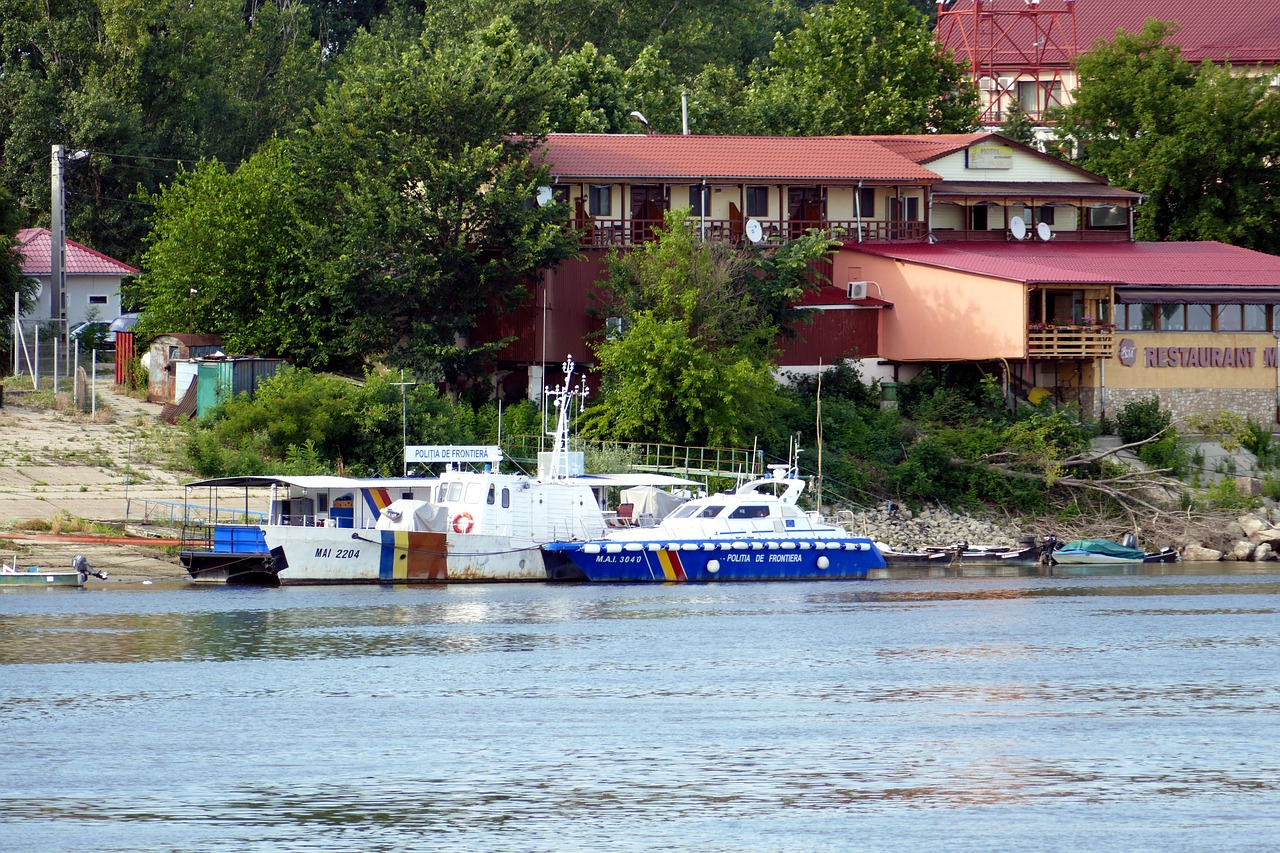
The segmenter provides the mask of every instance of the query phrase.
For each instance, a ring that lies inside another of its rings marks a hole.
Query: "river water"
[[[1280,851],[1280,577],[1273,565],[1180,564],[1130,576],[897,577],[861,582],[662,586],[519,585],[252,589],[110,583],[79,590],[4,591],[0,600],[0,847],[7,851],[137,851],[678,850],[717,851],[970,850]]]

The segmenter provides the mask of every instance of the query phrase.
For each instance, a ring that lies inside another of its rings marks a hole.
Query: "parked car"
[[[80,322],[69,329],[69,338],[73,343],[78,342],[82,351],[98,350],[100,351],[114,349],[114,333],[109,330],[111,324],[107,321],[97,320]]]
[[[126,313],[121,315],[111,322],[109,327],[110,340],[114,346],[115,337],[115,333],[122,331],[131,331],[140,318],[140,314],[136,313]]]

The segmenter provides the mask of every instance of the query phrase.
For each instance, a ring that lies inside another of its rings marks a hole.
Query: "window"
[[[1160,314],[1159,325],[1161,331],[1186,331],[1185,305],[1179,304],[1160,305]]]
[[[511,508],[510,498],[511,492],[509,487],[503,487],[501,494],[501,506],[504,508]]]
[[[596,217],[609,217],[612,213],[611,185],[591,185],[589,192],[589,215]]]
[[[689,186],[689,207],[691,216],[702,216],[706,215],[703,209],[703,202],[707,189],[701,186]]]
[[[316,492],[316,509],[318,513],[327,513],[329,510],[328,497],[329,497],[327,492]]]
[[[88,304],[93,305],[104,305],[108,304],[108,297],[105,295],[90,295],[88,298]]]
[[[1036,210],[1038,221],[1051,225],[1055,224],[1055,209],[1053,205],[1041,205]]]
[[[876,193],[874,188],[867,187],[859,188],[859,208],[860,216],[865,219],[875,218],[875,203]]]
[[[401,499],[408,500],[413,498],[413,493],[409,491],[401,492]]]
[[[730,519],[743,519],[766,518],[770,515],[768,506],[760,505],[758,506],[741,506],[735,509],[729,516]]]
[[[1016,85],[1018,103],[1024,113],[1035,116],[1039,113],[1039,87],[1036,81],[1018,81]]]
[[[917,197],[908,197],[905,199],[906,221],[920,221],[920,199]]]
[[[699,513],[698,513],[696,517],[701,518],[714,518],[723,511],[724,507],[723,505],[708,505]]]
[[[1115,228],[1127,226],[1127,209],[1119,205],[1108,205],[1106,206],[1096,206],[1089,208],[1089,226],[1096,228]]]
[[[491,484],[488,491],[486,502],[489,505],[495,505],[496,501],[496,486]]]
[[[1128,331],[1154,331],[1155,315],[1154,306],[1147,304],[1116,305],[1116,321],[1119,328]]]
[[[1186,327],[1188,331],[1212,331],[1212,310],[1213,306],[1205,304],[1191,304],[1186,306],[1187,323]]]
[[[1217,319],[1217,330],[1222,331],[1239,331],[1243,330],[1242,311],[1242,305],[1217,305],[1216,309]]]
[[[1267,320],[1268,306],[1260,305],[1242,305],[1244,318],[1243,321],[1243,330],[1248,331],[1268,331]]]
[[[973,230],[988,230],[988,205],[976,205],[970,208],[970,228]]]
[[[746,191],[746,215],[750,217],[768,217],[769,211],[769,196],[768,187],[762,186],[747,186]]]

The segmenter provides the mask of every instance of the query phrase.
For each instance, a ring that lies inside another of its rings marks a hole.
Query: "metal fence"
[[[89,376],[96,377],[98,368],[114,364],[114,353],[110,351],[91,352],[82,350],[77,341],[71,341],[69,346],[59,339],[56,324],[50,322],[38,323],[15,323],[11,321],[7,344],[11,362],[2,370],[16,377],[30,377],[34,390],[46,390],[74,392],[74,378],[78,368],[83,368]]]
[[[185,524],[261,524],[266,522],[268,513],[246,510],[242,508],[218,507],[204,503],[132,498],[126,502],[126,519],[128,523],[180,529]]]

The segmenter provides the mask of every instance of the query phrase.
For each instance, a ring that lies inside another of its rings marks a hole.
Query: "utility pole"
[[[89,157],[89,152],[83,149],[67,156],[64,146],[55,144],[51,150],[51,234],[50,259],[51,319],[56,321],[58,339],[63,342],[64,351],[69,353],[68,325],[66,307],[67,302],[65,261],[66,253],[65,213],[65,175],[66,163]]]

